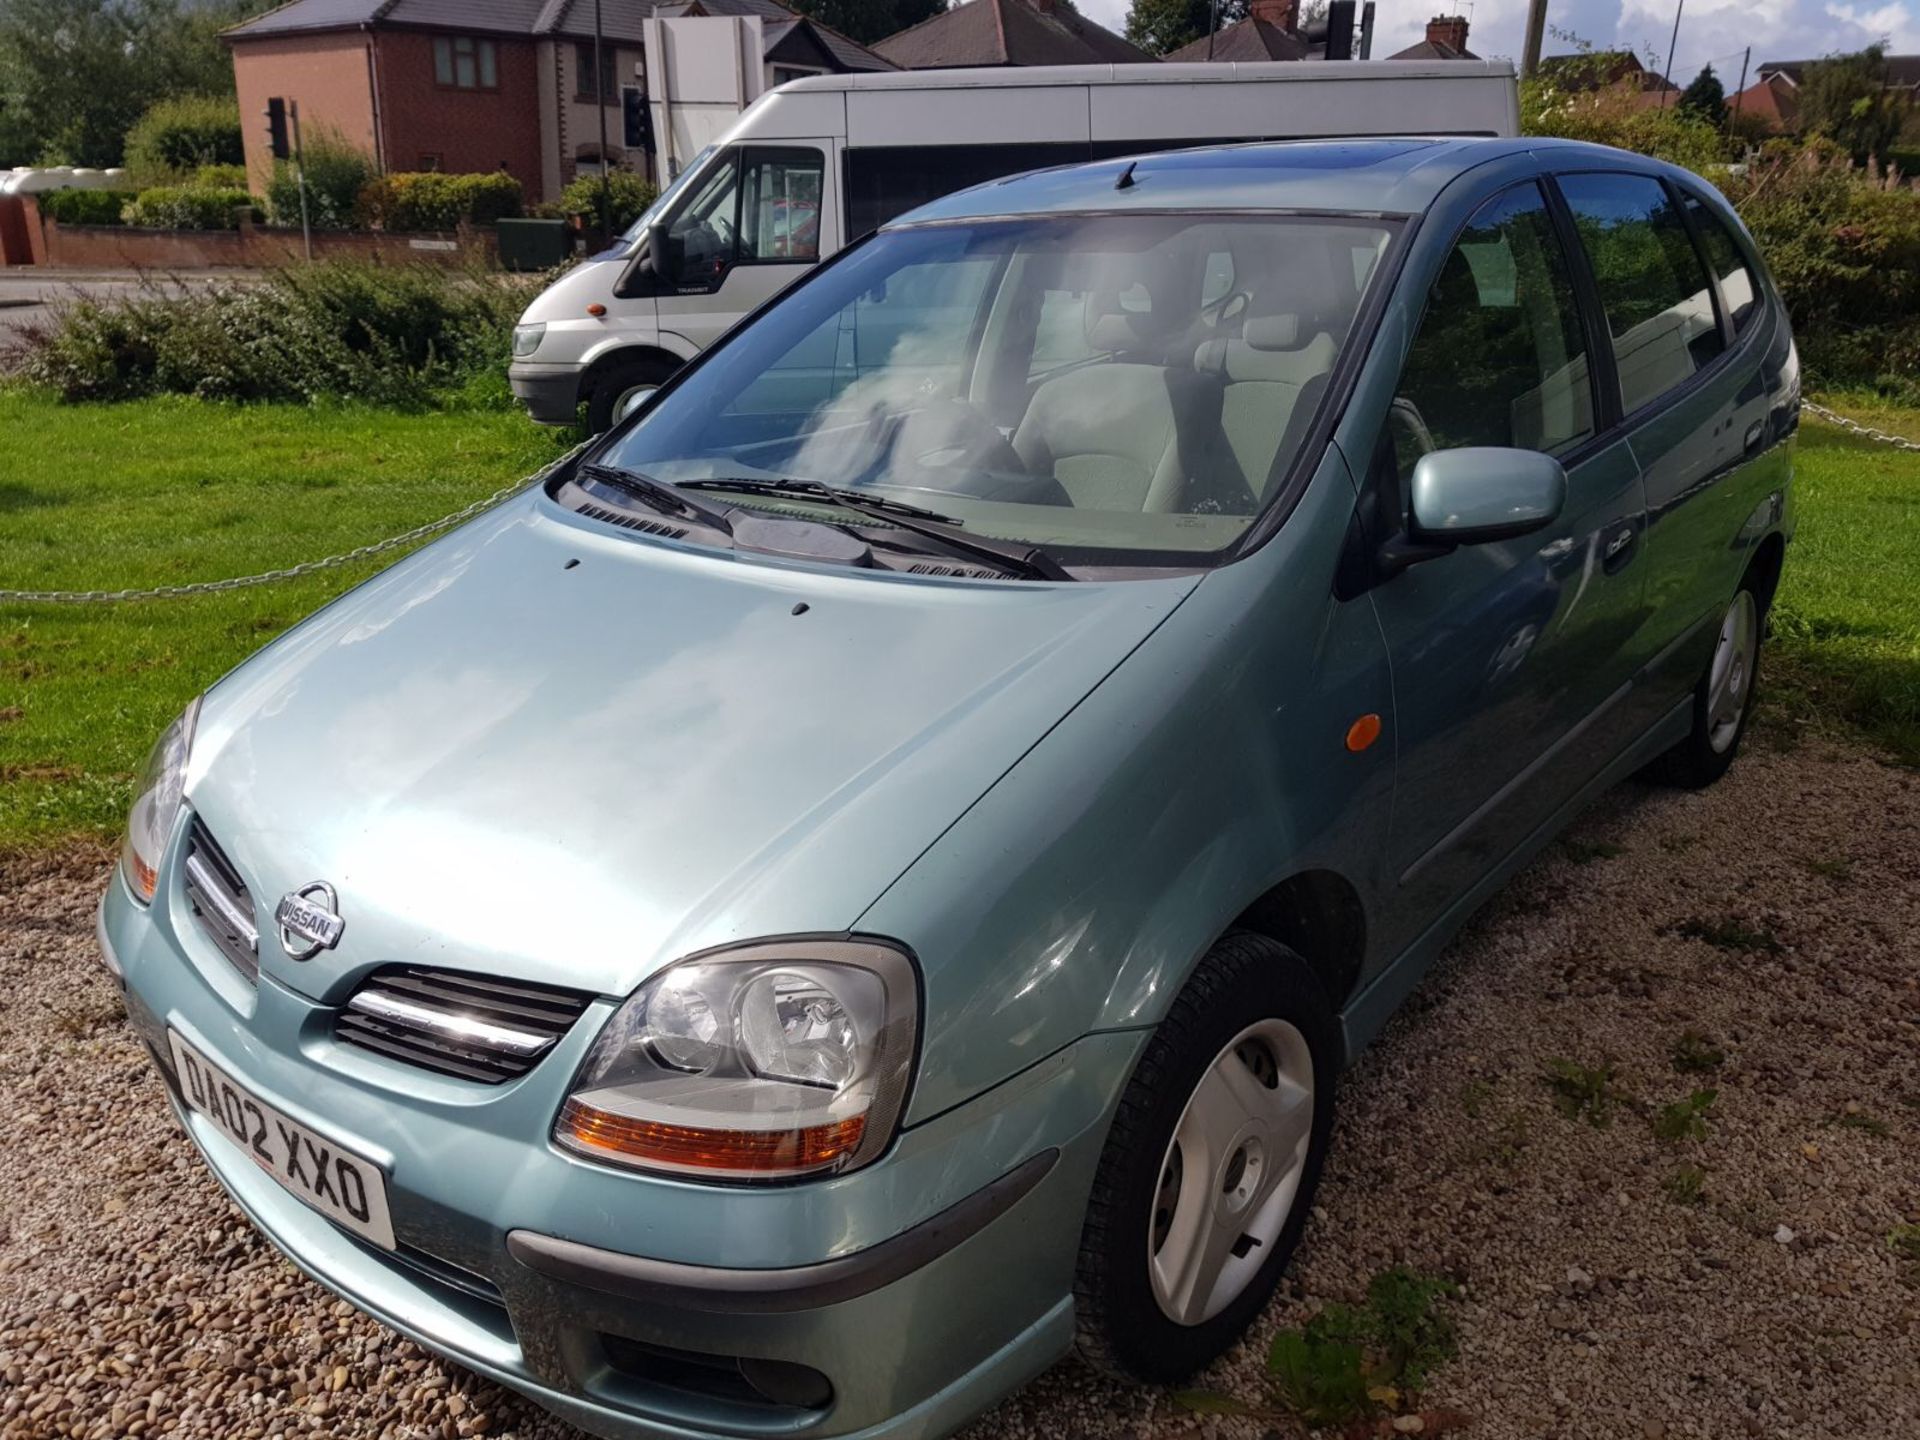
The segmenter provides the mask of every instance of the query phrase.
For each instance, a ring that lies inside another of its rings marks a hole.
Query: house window
[[[816,75],[828,73],[819,69],[786,65],[772,65],[771,70],[771,85],[775,87],[793,81]]]
[[[495,41],[469,36],[441,36],[434,39],[435,80],[440,86],[467,90],[478,89],[492,90],[497,88],[497,57]]]
[[[437,172],[443,168],[443,156],[436,153],[421,153],[418,157],[416,169],[422,172]]]
[[[575,100],[590,103],[604,99],[609,104],[618,93],[616,47],[603,43],[600,48],[600,63],[598,67],[598,84],[595,83],[594,44],[590,42],[577,42],[574,69],[576,88]]]

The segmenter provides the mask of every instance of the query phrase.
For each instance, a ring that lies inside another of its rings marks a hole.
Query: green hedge
[[[609,194],[612,231],[625,231],[657,199],[658,189],[652,183],[631,172],[615,171],[608,178],[607,187]],[[565,187],[556,208],[562,216],[580,214],[598,222],[602,184],[599,175],[580,175]]]
[[[190,186],[158,186],[143,191],[125,208],[125,224],[143,228],[205,230],[237,229],[237,210],[258,204],[244,189],[206,189]]]
[[[192,176],[202,166],[244,164],[244,157],[238,103],[231,97],[187,95],[160,101],[148,109],[126,134],[125,165],[139,184],[153,186]]]
[[[134,192],[111,190],[65,189],[44,194],[38,197],[40,213],[62,225],[119,225],[123,223],[123,211],[135,198]]]
[[[366,219],[387,231],[434,231],[455,229],[462,222],[483,226],[522,213],[522,192],[518,180],[503,171],[468,174],[451,174],[439,172],[405,172],[387,175],[367,185],[360,194],[360,208]]]
[[[363,222],[360,197],[374,176],[374,164],[363,152],[338,138],[322,136],[304,146],[304,166],[309,224],[318,229],[357,229]],[[300,191],[295,168],[288,162],[277,163],[265,197],[269,223],[278,226],[297,227],[301,222]]]

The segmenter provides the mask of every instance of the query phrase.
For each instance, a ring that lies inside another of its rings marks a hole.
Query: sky
[[[1890,53],[1920,54],[1920,0],[1779,0],[1759,6],[1751,0],[1685,0],[1672,74],[1682,84],[1710,62],[1730,93],[1739,78],[1743,50],[1751,44],[1754,66],[1764,61],[1814,58],[1886,40]],[[1600,48],[1633,48],[1645,62],[1664,63],[1675,19],[1671,0],[1549,0],[1547,55],[1576,48],[1553,37],[1552,30],[1568,31]],[[1481,56],[1519,58],[1528,0],[1461,0],[1470,21],[1469,48]],[[1427,19],[1442,10],[1421,0],[1378,0],[1374,56],[1382,58],[1423,38]],[[1117,31],[1123,29],[1128,0],[1076,0],[1082,14]]]

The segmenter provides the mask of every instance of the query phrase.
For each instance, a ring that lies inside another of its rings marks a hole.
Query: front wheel
[[[1682,788],[1699,789],[1716,782],[1731,768],[1751,717],[1758,676],[1764,612],[1750,580],[1738,590],[1723,615],[1713,656],[1697,683],[1693,703],[1693,725],[1688,735],[1652,765],[1654,777]]]
[[[602,433],[623,419],[671,376],[676,366],[669,362],[655,357],[643,355],[611,362],[595,376],[587,397],[587,421],[590,434]]]
[[[1295,953],[1264,937],[1236,932],[1215,943],[1148,1044],[1120,1104],[1099,1166],[1083,1232],[1076,1286],[1079,1349],[1085,1358],[1107,1371],[1154,1383],[1173,1382],[1203,1367],[1235,1342],[1267,1303],[1301,1234],[1326,1155],[1339,1056],[1333,1014],[1315,976]]]

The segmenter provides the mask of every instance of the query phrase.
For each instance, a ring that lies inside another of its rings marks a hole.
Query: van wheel
[[[633,405],[664,383],[678,367],[671,362],[647,355],[614,361],[597,373],[587,398],[587,418],[590,433],[598,434],[610,428],[627,414]]]
[[[1098,1168],[1082,1237],[1076,1282],[1078,1349],[1098,1369],[1152,1383],[1171,1383],[1205,1366],[1236,1341],[1267,1303],[1302,1232],[1328,1148],[1339,1054],[1332,1009],[1309,967],[1291,950],[1262,936],[1233,931],[1211,949],[1149,1042],[1120,1103]]]
[[[1716,782],[1731,768],[1752,715],[1765,613],[1750,579],[1736,593],[1723,616],[1713,656],[1694,689],[1692,731],[1650,767],[1652,778],[1681,788],[1698,789]]]

